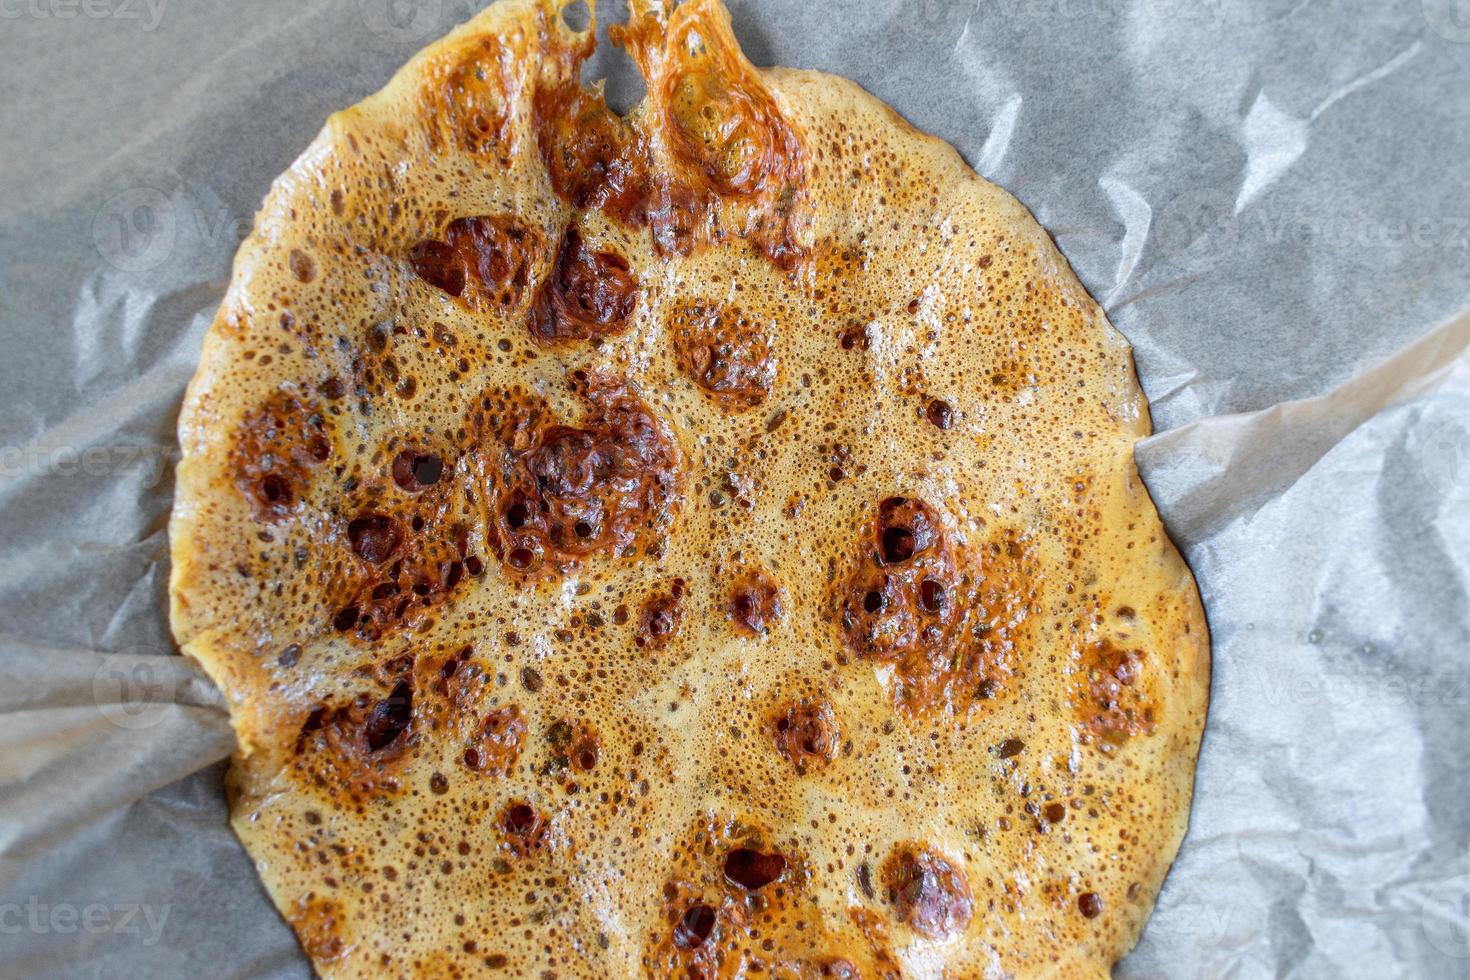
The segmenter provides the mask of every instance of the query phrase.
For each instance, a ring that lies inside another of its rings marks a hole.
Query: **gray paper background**
[[[823,69],[852,77],[1027,203],[1131,342],[1160,434],[1139,447],[1140,462],[1162,511],[1197,574],[1213,627],[1216,675],[1190,833],[1139,949],[1118,968],[1121,977],[1470,977],[1470,317],[1455,319],[1470,303],[1470,0],[733,0],[737,32],[754,62]],[[378,89],[415,50],[480,7],[470,0],[0,0],[0,975],[7,977],[305,977],[310,973],[227,826],[220,774],[233,742],[219,696],[171,647],[165,614],[176,408],[225,285],[231,258],[271,180],[308,144],[327,114]],[[608,57],[615,101],[632,99],[626,65]]]

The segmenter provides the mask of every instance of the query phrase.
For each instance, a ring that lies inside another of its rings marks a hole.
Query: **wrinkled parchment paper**
[[[1139,949],[1118,968],[1122,977],[1470,977],[1470,354],[1470,39],[1469,0],[732,0],[737,31],[754,61],[830,70],[854,78],[1028,204],[1133,345],[1160,434],[1138,448],[1144,475],[1198,577],[1213,628],[1216,675],[1190,833]],[[7,977],[306,977],[310,972],[227,826],[220,773],[233,743],[220,697],[170,646],[165,604],[175,415],[239,243],[269,183],[307,144],[328,114],[373,92],[421,45],[479,8],[472,0],[0,0],[0,801],[0,973]],[[620,57],[600,57],[616,102],[637,97]]]

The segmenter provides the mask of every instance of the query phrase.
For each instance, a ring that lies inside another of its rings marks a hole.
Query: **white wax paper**
[[[1215,678],[1190,833],[1139,948],[1117,971],[1122,977],[1470,977],[1470,354],[1470,62],[1470,0],[733,0],[736,29],[754,62],[816,68],[852,77],[918,125],[953,142],[978,170],[1026,202],[1133,345],[1160,434],[1139,446],[1139,460],[1161,510],[1197,575],[1214,632]],[[166,589],[175,414],[238,245],[269,183],[305,147],[328,114],[373,92],[419,47],[480,7],[469,0],[0,0],[0,747],[0,975],[7,977],[306,977],[310,971],[227,826],[220,773],[233,743],[220,697],[168,640]],[[598,55],[617,102],[636,97],[621,56]]]

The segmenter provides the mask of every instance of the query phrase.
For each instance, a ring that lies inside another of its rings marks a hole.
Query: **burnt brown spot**
[[[596,731],[589,723],[564,718],[553,724],[547,731],[547,741],[552,750],[553,757],[548,769],[554,771],[570,766],[580,772],[589,772],[595,769],[601,757],[601,743]]]
[[[749,891],[755,891],[775,882],[784,874],[787,864],[785,857],[776,853],[766,853],[750,848],[737,848],[727,855],[723,868],[725,877],[729,882]]]
[[[922,501],[901,497],[891,497],[880,503],[878,521],[878,536],[882,561],[886,564],[902,564],[930,551],[940,538],[939,524],[932,509]]]
[[[346,632],[352,630],[358,625],[361,613],[357,606],[349,606],[338,611],[333,618],[333,628],[339,632]]]
[[[523,856],[541,847],[544,842],[548,822],[530,803],[523,801],[512,801],[501,810],[499,821],[503,843],[512,853]]]
[[[513,442],[506,446],[496,478],[497,499],[491,542],[511,570],[529,575],[547,565],[564,571],[600,551],[631,555],[639,544],[652,543],[656,531],[669,519],[677,487],[677,452],[670,434],[643,403],[620,388],[594,388],[588,393],[594,408],[580,426],[548,423],[544,416],[525,426],[508,425]]]
[[[738,223],[747,227],[746,237],[778,268],[788,272],[807,258],[802,231],[812,221],[805,188],[807,156],[798,133],[784,117],[760,75],[740,56],[728,24],[718,17],[703,17],[668,35],[665,49],[673,70],[663,72],[662,106],[666,106],[668,142],[687,183],[716,198],[721,205],[746,210]]]
[[[397,552],[402,542],[402,528],[395,519],[381,514],[366,514],[352,520],[348,526],[348,536],[352,551],[365,561],[381,564]]]
[[[728,608],[728,615],[739,631],[752,635],[765,635],[785,614],[784,604],[780,588],[776,581],[764,570],[754,569],[742,573],[736,580],[732,588]]]
[[[580,743],[573,747],[571,758],[575,766],[584,772],[593,770],[596,766],[600,756],[599,743],[595,740],[589,740]]]
[[[1003,531],[975,551],[959,551],[950,543],[934,510],[921,500],[893,496],[881,502],[869,536],[863,543],[841,596],[840,623],[847,648],[856,656],[896,663],[891,679],[894,706],[910,716],[933,712],[962,713],[996,697],[1006,679],[1020,669],[1030,610],[1036,594],[1036,560],[1029,542]]]
[[[711,938],[716,922],[716,911],[710,906],[703,903],[697,903],[688,907],[679,920],[675,928],[673,938],[675,946],[682,950],[691,950],[702,946]]]
[[[1087,892],[1080,895],[1078,899],[1078,909],[1084,917],[1090,919],[1095,918],[1101,914],[1103,906],[1101,898],[1095,893]]]
[[[437,60],[431,64],[423,96],[427,113],[437,124],[430,137],[436,145],[448,144],[474,155],[509,162],[509,142],[507,133],[508,109],[507,91],[512,81],[510,54],[496,36],[482,35],[465,44],[457,61]]]
[[[973,904],[970,889],[963,873],[941,854],[921,845],[899,844],[890,855],[883,868],[883,882],[888,902],[893,905],[898,918],[920,935],[932,939],[941,939],[964,930],[971,919]]]
[[[405,680],[399,682],[388,697],[378,702],[373,708],[364,725],[364,737],[369,750],[379,752],[396,742],[408,728],[412,719],[413,690],[410,683]]]
[[[291,924],[305,951],[315,963],[329,963],[340,959],[348,950],[349,946],[345,939],[347,918],[345,910],[340,903],[308,893],[297,901],[289,916]]]
[[[342,544],[360,560],[344,562],[327,553],[317,573],[325,588],[324,604],[333,611],[335,627],[363,641],[374,641],[395,630],[421,622],[425,611],[449,598],[470,574],[483,573],[483,561],[470,553],[474,540],[471,522],[477,514],[472,488],[462,489],[444,477],[444,465],[439,456],[412,449],[397,451],[386,473],[374,479],[349,478],[345,491],[366,506],[347,524]],[[384,492],[386,478],[407,492]],[[356,610],[355,624],[347,610]],[[351,503],[342,505],[350,513]]]
[[[567,232],[550,277],[538,293],[531,312],[530,328],[533,339],[542,344],[609,336],[621,332],[635,309],[638,298],[638,282],[626,259],[612,252],[592,250],[574,228]]]
[[[948,431],[953,425],[953,412],[951,406],[943,400],[935,399],[930,401],[926,409],[926,419],[938,429]]]
[[[996,746],[995,753],[998,758],[1005,759],[1013,758],[1021,753],[1024,749],[1024,743],[1022,740],[1013,738],[1004,740]]]
[[[646,219],[647,202],[659,191],[649,170],[649,149],[641,132],[611,110],[600,93],[579,84],[580,66],[593,47],[562,50],[559,79],[537,86],[532,105],[539,149],[556,193],[579,210],[599,209],[628,225],[641,225]]]
[[[405,656],[383,666],[383,674],[398,674],[387,694],[365,691],[345,702],[317,705],[303,720],[295,745],[295,762],[316,784],[336,786],[349,794],[390,792],[399,788],[399,773],[415,740],[416,696],[410,675],[414,658]]]
[[[326,418],[314,402],[280,391],[243,418],[236,431],[231,453],[236,484],[250,503],[256,518],[263,521],[280,522],[298,510],[302,499],[320,468],[331,456],[331,431]]]
[[[539,821],[536,812],[529,804],[519,803],[511,805],[507,808],[502,819],[502,826],[507,835],[524,836],[531,832]]]
[[[959,618],[952,602],[946,601],[957,586],[959,576],[935,515],[924,502],[899,496],[881,501],[868,542],[847,587],[840,615],[848,647],[857,655],[890,659],[941,646]]]
[[[834,713],[826,702],[801,701],[791,705],[776,715],[770,723],[770,732],[777,750],[795,766],[798,772],[804,773],[811,766],[835,759],[840,747],[840,733]]]
[[[488,775],[501,776],[509,774],[519,756],[526,733],[526,724],[517,705],[508,705],[490,711],[482,721],[478,731],[462,755],[462,760],[468,769]]]
[[[682,617],[683,582],[677,582],[669,593],[656,594],[645,601],[639,614],[638,630],[635,640],[638,646],[651,650],[661,649],[678,633]]]
[[[786,123],[769,92],[754,73],[731,64],[716,64],[716,55],[707,60],[696,60],[667,79],[667,101],[672,141],[676,154],[703,174],[715,191],[724,196],[751,197],[798,186],[803,180],[804,154],[794,131]]]
[[[743,411],[757,406],[768,397],[776,377],[775,360],[768,331],[736,308],[694,302],[677,305],[669,314],[668,327],[680,370],[721,405],[732,411]]]
[[[1105,746],[1116,746],[1130,738],[1151,733],[1158,722],[1157,699],[1146,670],[1146,658],[1143,651],[1121,649],[1108,640],[1099,640],[1083,650],[1075,684],[1074,703],[1081,718],[1083,730],[1090,740],[1098,740]]]
[[[292,249],[288,257],[288,265],[293,276],[299,283],[310,284],[316,277],[316,264],[310,255],[299,249]]]
[[[455,297],[462,297],[466,284],[466,274],[462,260],[454,248],[445,242],[431,239],[420,243],[414,247],[410,254],[410,261],[416,275],[433,286]]]
[[[462,217],[449,223],[440,237],[419,242],[409,253],[410,264],[418,277],[446,293],[463,300],[472,309],[512,307],[520,303],[544,246],[541,237],[514,218],[507,216]]]
[[[442,459],[436,455],[409,450],[404,450],[395,457],[391,467],[392,478],[398,487],[406,492],[415,493],[437,484],[442,476],[444,467]]]

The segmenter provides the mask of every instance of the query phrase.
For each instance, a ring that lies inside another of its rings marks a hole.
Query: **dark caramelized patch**
[[[757,70],[740,53],[724,10],[695,7],[676,12],[663,47],[669,68],[661,79],[666,132],[691,184],[701,184],[726,202],[747,208],[748,239],[779,269],[790,271],[807,258],[808,249],[801,241],[812,218],[806,192],[807,153],[797,133],[780,110]],[[634,30],[634,54],[648,64],[647,44],[637,44]]]
[[[504,776],[510,773],[522,749],[527,727],[517,704],[495,708],[485,716],[476,734],[462,754],[462,761],[467,768],[486,775]]]
[[[482,34],[467,45],[457,59],[437,61],[428,76],[422,99],[432,123],[430,138],[436,144],[453,146],[473,155],[493,158],[508,165],[512,151],[508,123],[510,105],[505,95],[514,76],[513,52],[507,50],[498,37]]]
[[[831,762],[838,752],[841,733],[830,705],[823,701],[799,701],[770,719],[770,734],[778,752],[790,760],[799,773],[805,773],[812,766]]]
[[[512,440],[503,449],[495,479],[497,497],[491,540],[505,564],[516,573],[531,574],[545,567],[567,569],[598,552],[630,553],[653,540],[654,533],[668,521],[677,490],[678,455],[671,435],[643,402],[616,384],[593,381],[586,392],[593,409],[579,426],[551,424],[541,412],[507,404],[498,429]],[[523,412],[529,421],[522,426],[509,417]]]
[[[767,398],[775,381],[776,369],[769,334],[736,308],[694,302],[675,305],[667,321],[680,371],[730,411],[741,411],[755,407]]]
[[[654,244],[661,254],[687,254],[718,234],[720,210],[727,212],[725,220],[782,271],[791,271],[806,259],[812,215],[806,192],[807,154],[800,138],[781,112],[757,70],[740,54],[724,10],[713,5],[689,4],[674,10],[665,33],[654,14],[634,18],[628,25],[612,28],[613,39],[627,48],[659,95],[654,104],[665,110],[658,124],[674,154],[673,173],[655,180],[641,212],[652,228]]]
[[[296,764],[307,772],[311,781],[345,794],[375,794],[396,791],[408,749],[415,743],[415,700],[412,682],[406,675],[390,681],[391,686],[383,693],[363,692],[343,704],[318,706],[304,718],[295,743]]]
[[[365,514],[351,521],[348,526],[348,538],[353,551],[362,559],[379,565],[394,555],[402,543],[403,534],[401,526],[396,519],[380,514]]]
[[[707,814],[696,821],[692,830],[674,841],[661,903],[664,928],[651,935],[641,975],[680,977],[769,976],[805,980],[833,976],[856,976],[852,973],[836,972],[844,962],[842,940],[814,903],[812,872],[800,854],[784,846],[778,848],[764,829]]]
[[[347,912],[339,902],[312,894],[304,896],[296,903],[289,916],[291,924],[304,950],[315,963],[331,963],[342,958],[349,948],[346,938]]]
[[[1088,740],[1097,740],[1105,747],[1116,746],[1132,737],[1151,733],[1159,720],[1153,686],[1146,674],[1146,657],[1142,650],[1123,650],[1107,640],[1100,640],[1084,649],[1074,684],[1073,702]]]
[[[717,194],[750,198],[795,187],[802,182],[805,156],[793,129],[784,119],[769,91],[737,50],[721,45],[702,43],[693,24],[687,33],[674,33],[669,44],[685,56],[664,82],[668,119],[674,150],[687,164],[703,174]]]
[[[534,272],[544,246],[541,236],[510,216],[483,216],[457,219],[449,223],[440,237],[423,240],[410,251],[409,258],[414,271],[420,278],[446,293],[463,300],[470,309],[506,308],[518,305]]]
[[[232,452],[236,484],[249,501],[257,519],[278,523],[297,510],[316,473],[332,456],[330,426],[314,401],[301,399],[281,390],[243,419],[236,431]]]
[[[555,79],[538,84],[533,105],[539,150],[556,193],[580,210],[599,209],[628,224],[640,223],[644,203],[654,189],[650,174],[646,141],[640,132],[608,107],[601,94],[579,84],[580,66],[591,48],[570,50]]]
[[[770,733],[777,750],[793,764],[799,773],[805,773],[810,766],[822,764],[836,758],[840,747],[840,733],[834,713],[826,702],[800,701],[779,712],[769,723]]]
[[[880,503],[869,541],[865,542],[841,600],[840,621],[847,647],[855,656],[897,663],[891,677],[894,704],[909,716],[938,712],[961,714],[998,696],[1006,679],[1020,669],[1031,606],[1036,592],[1036,560],[1028,544],[1003,533],[975,552],[957,556],[931,506],[913,498],[891,497]]]
[[[547,820],[527,801],[512,801],[501,810],[498,822],[503,846],[516,856],[525,856],[540,848],[545,842]]]
[[[724,861],[724,873],[726,880],[748,891],[755,891],[775,882],[784,874],[787,864],[786,859],[780,854],[763,852],[757,849],[744,847],[731,850]]]
[[[612,112],[599,92],[578,83],[581,66],[591,47],[568,49],[550,77],[538,84],[533,103],[538,145],[556,194],[580,210],[598,209],[615,220],[634,227],[649,226],[654,249],[663,256],[691,254],[704,230],[711,203],[675,175],[657,172],[645,131]],[[613,34],[618,37],[621,29],[614,25]]]
[[[897,660],[923,650],[939,650],[959,619],[952,595],[958,588],[959,576],[935,513],[926,503],[912,498],[892,497],[880,502],[869,540],[865,544],[842,603],[841,621],[848,648],[858,656]]]
[[[404,680],[398,683],[388,697],[374,705],[363,726],[363,739],[371,752],[381,752],[397,742],[409,728],[413,714],[413,690],[410,681]]]
[[[965,930],[971,918],[973,904],[970,889],[962,871],[941,854],[922,845],[899,844],[884,864],[882,876],[887,901],[893,906],[897,917],[919,935],[932,939],[943,939]]]
[[[702,902],[694,902],[688,906],[676,925],[673,936],[674,945],[681,950],[693,950],[708,942],[716,924],[717,914],[711,906]]]
[[[443,461],[439,456],[427,453],[421,453],[414,450],[404,450],[395,457],[391,466],[391,477],[399,488],[410,493],[420,492],[438,483],[443,473]]]
[[[751,569],[740,574],[732,585],[728,607],[728,615],[738,631],[753,635],[765,635],[785,614],[784,602],[779,585],[770,574],[761,569]]]
[[[880,502],[878,518],[878,539],[881,561],[885,564],[903,564],[928,553],[937,545],[941,534],[937,519],[930,507],[922,501],[900,497],[892,497]]]
[[[545,769],[549,772],[558,772],[569,768],[585,773],[595,770],[601,758],[601,742],[594,727],[585,722],[562,719],[551,726],[547,733],[547,741],[551,750],[551,758]]]
[[[566,235],[549,279],[544,283],[535,300],[530,315],[531,336],[541,344],[606,337],[623,331],[637,304],[638,282],[626,259],[613,252],[593,250],[585,243],[576,229],[570,229]]]
[[[655,595],[646,600],[640,611],[635,644],[650,651],[660,649],[677,635],[682,617],[682,599],[685,587],[682,580],[676,580],[669,592]]]
[[[335,630],[371,642],[409,623],[418,622],[423,613],[450,597],[475,568],[483,573],[483,563],[472,551],[470,523],[475,513],[471,491],[457,487],[439,455],[408,449],[393,454],[391,448],[384,452],[394,460],[370,481],[355,482],[352,497],[373,503],[372,509],[362,508],[346,527],[346,534],[332,540],[314,557],[316,574],[323,587],[326,614]],[[389,490],[389,481],[406,493]],[[352,560],[342,561],[343,552],[350,552]]]

